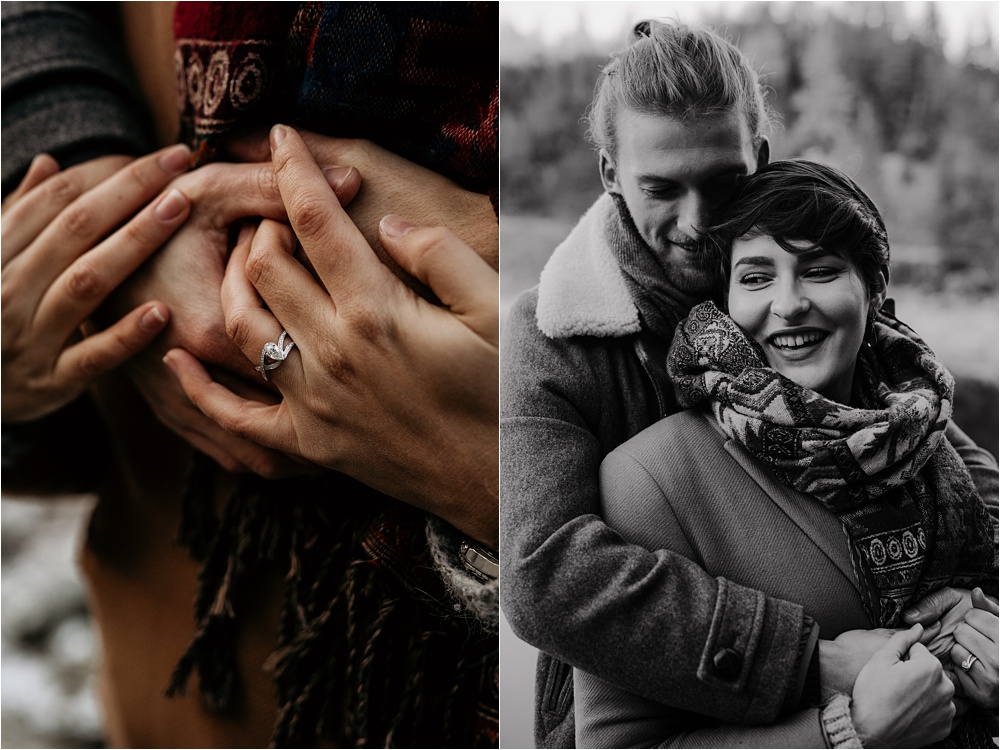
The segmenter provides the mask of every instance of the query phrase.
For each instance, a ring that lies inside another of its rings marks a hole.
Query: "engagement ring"
[[[263,346],[260,356],[260,365],[255,369],[263,375],[265,381],[269,381],[267,371],[278,368],[285,360],[291,349],[295,346],[294,342],[289,340],[288,347],[282,348],[285,340],[288,334],[283,330],[277,342],[268,342]]]

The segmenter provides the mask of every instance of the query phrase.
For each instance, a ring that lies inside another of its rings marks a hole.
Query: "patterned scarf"
[[[477,2],[435,3],[413,2],[384,3],[320,2],[294,3],[255,2],[239,3],[178,2],[174,26],[177,48],[175,61],[182,122],[182,139],[198,147],[202,160],[210,159],[223,136],[258,125],[269,126],[278,120],[326,135],[367,138],[406,158],[452,179],[470,191],[494,194],[497,186],[498,145],[498,4]]]
[[[940,587],[984,585],[995,589],[997,563],[993,522],[957,452],[943,435],[952,410],[954,379],[910,328],[884,313],[875,322],[876,344],[862,346],[855,375],[856,408],[839,404],[797,384],[768,367],[761,349],[712,302],[697,305],[677,330],[668,359],[668,369],[683,407],[708,404],[725,433],[752,453],[785,484],[816,499],[839,516],[848,537],[852,561],[866,611],[875,627],[894,627],[903,609]]]

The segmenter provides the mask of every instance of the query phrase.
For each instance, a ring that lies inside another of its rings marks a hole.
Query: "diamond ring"
[[[978,657],[970,653],[966,659],[961,662],[961,667],[963,671],[968,672],[974,664],[978,661]]]
[[[269,381],[267,371],[275,369],[283,363],[291,350],[296,344],[289,339],[287,347],[282,348],[288,335],[286,331],[282,331],[281,335],[276,342],[268,342],[263,346],[260,356],[260,365],[254,369],[262,374],[265,381]]]

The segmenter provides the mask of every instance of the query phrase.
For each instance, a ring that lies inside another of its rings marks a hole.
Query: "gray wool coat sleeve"
[[[546,338],[535,325],[535,292],[528,292],[512,308],[501,347],[501,605],[515,633],[549,655],[648,698],[700,711],[732,723],[770,723],[780,712],[794,691],[806,618],[800,605],[769,598],[757,591],[717,580],[693,563],[671,552],[654,553],[626,542],[600,519],[598,472],[602,457],[657,418],[646,377],[630,341],[578,337],[568,340]],[[548,710],[562,742],[572,742],[565,710],[572,705],[571,689],[554,686],[561,695]],[[716,659],[726,648],[735,651],[735,658]]]
[[[145,107],[137,91],[118,33],[118,13],[113,3],[53,2],[5,2],[0,5],[2,16],[2,144],[2,188],[4,196],[16,187],[34,156],[44,151],[54,156],[64,167],[106,154],[141,154],[151,150],[152,139]]]

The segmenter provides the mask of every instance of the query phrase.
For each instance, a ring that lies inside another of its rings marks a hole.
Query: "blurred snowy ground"
[[[96,641],[88,617],[85,590],[75,561],[94,500],[90,495],[42,499],[5,496],[0,500],[0,711],[0,748],[87,748],[104,747],[95,689]]]

